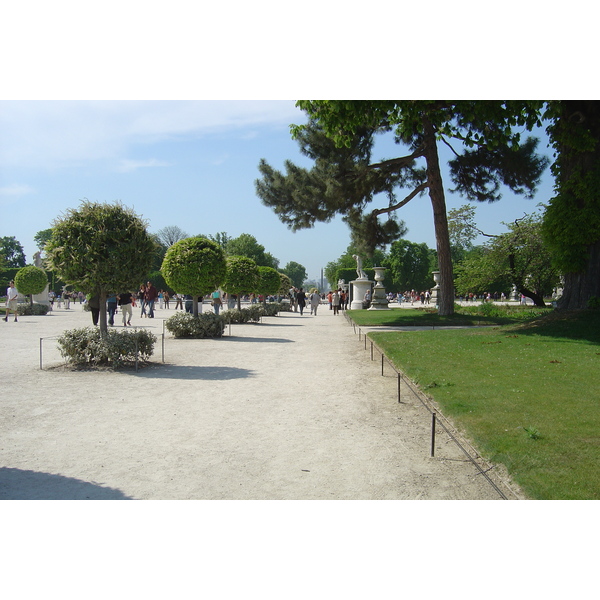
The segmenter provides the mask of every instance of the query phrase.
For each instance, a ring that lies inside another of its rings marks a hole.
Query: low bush
[[[108,330],[106,337],[101,337],[99,328],[88,327],[80,329],[66,330],[58,339],[58,343],[61,354],[69,363],[74,365],[123,367],[135,363],[136,358],[141,361],[147,361],[152,354],[157,340],[155,335],[144,329],[128,330]]]
[[[17,313],[19,316],[26,315],[30,316],[31,315],[37,316],[40,315],[45,315],[50,311],[50,306],[42,304],[35,303],[32,305],[29,303],[22,303],[17,306]]]
[[[263,304],[255,304],[240,310],[236,309],[229,309],[222,313],[227,323],[242,324],[251,322],[258,323],[262,317],[269,316],[275,316],[280,312],[290,310],[290,306],[280,303],[267,303],[266,306]]]
[[[200,314],[196,317],[189,313],[179,312],[169,318],[165,322],[165,326],[169,332],[173,334],[176,338],[206,338],[221,337],[225,327],[225,320],[222,316],[209,312]]]

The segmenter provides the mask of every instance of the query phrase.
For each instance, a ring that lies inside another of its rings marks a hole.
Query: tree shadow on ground
[[[222,339],[229,341],[243,342],[274,343],[295,343],[295,341],[293,340],[282,338],[261,338],[257,337],[255,338],[251,337],[239,336],[232,335],[230,336],[224,336]]]
[[[160,379],[199,380],[228,380],[246,378],[254,376],[254,372],[250,370],[241,368],[218,366],[175,365],[171,364],[161,364],[153,368],[135,373],[131,373],[139,377],[144,377]]]
[[[133,499],[116,489],[106,487],[100,484],[84,481],[74,478],[58,475],[21,469],[2,467],[0,471],[0,500],[124,500]]]

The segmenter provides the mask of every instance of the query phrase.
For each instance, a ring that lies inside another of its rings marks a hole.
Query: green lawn
[[[415,332],[381,332],[368,334],[378,347],[405,373],[439,404],[443,413],[451,418],[472,439],[482,455],[492,461],[505,464],[511,475],[529,497],[537,499],[600,499],[600,311],[589,310],[563,316],[555,313],[524,323],[482,328],[435,330]],[[355,322],[380,319],[380,314],[373,311],[351,311]]]

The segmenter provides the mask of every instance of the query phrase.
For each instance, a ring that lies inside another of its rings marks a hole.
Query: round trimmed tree
[[[66,284],[74,286],[85,293],[99,296],[100,302],[99,324],[101,335],[106,336],[108,331],[107,322],[106,300],[108,293],[115,293],[138,288],[141,281],[145,280],[151,268],[155,250],[155,243],[147,231],[145,222],[130,209],[117,202],[113,204],[92,202],[84,198],[79,209],[70,209],[61,217],[54,221],[52,236],[46,245],[45,250],[50,267]]]
[[[259,280],[256,291],[263,296],[263,302],[266,306],[266,299],[268,295],[275,295],[279,290],[281,284],[281,280],[278,271],[272,267],[262,266],[258,266],[259,276]]]
[[[241,309],[241,296],[245,294],[250,294],[256,292],[260,277],[258,267],[255,261],[247,257],[241,256],[227,256],[227,267],[225,280],[223,284],[223,289],[229,294],[237,295],[238,299],[238,309]]]
[[[33,295],[42,293],[48,283],[47,274],[43,269],[35,266],[27,266],[20,269],[16,274],[14,278],[15,286],[20,293],[30,296],[30,305],[33,306]]]
[[[226,271],[225,255],[221,247],[215,242],[203,237],[189,237],[174,243],[167,251],[161,267],[161,272],[168,286],[179,293],[193,296],[193,316],[198,316],[198,298],[207,295],[219,288],[225,279]]]

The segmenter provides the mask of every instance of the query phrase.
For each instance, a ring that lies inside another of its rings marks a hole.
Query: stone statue
[[[357,264],[357,274],[359,279],[368,279],[368,277],[362,268],[362,261],[361,257],[357,255],[353,255],[353,258],[356,260]]]
[[[42,268],[41,252],[39,251],[37,251],[33,256],[34,261],[34,265],[39,268]]]

